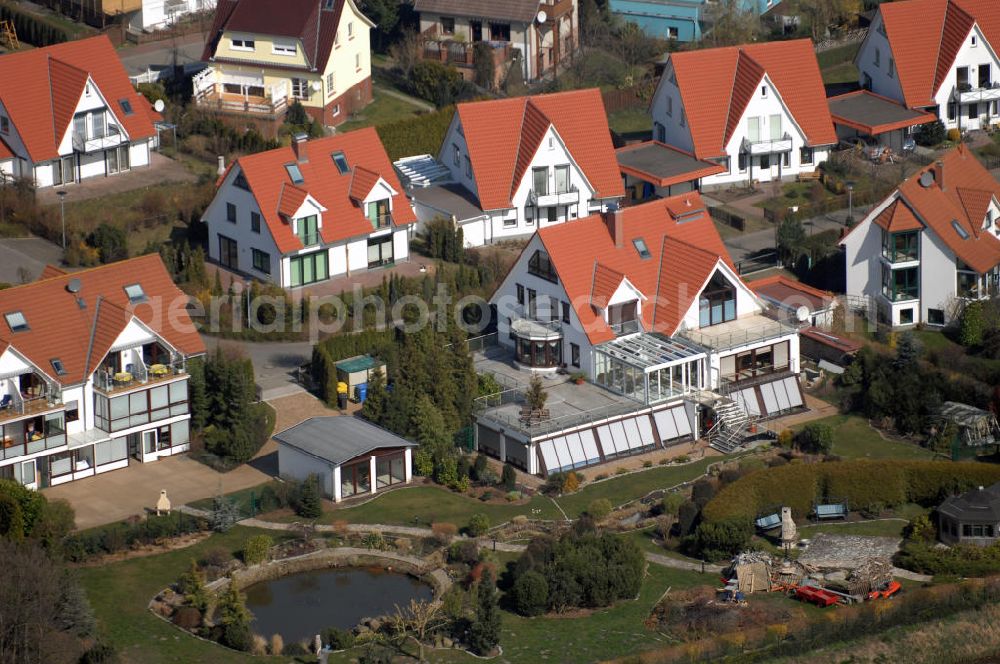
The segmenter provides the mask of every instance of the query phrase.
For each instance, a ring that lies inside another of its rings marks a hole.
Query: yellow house
[[[194,97],[198,105],[226,113],[244,114],[269,119],[281,118],[291,103],[297,99],[310,115],[325,125],[334,126],[346,120],[352,113],[368,104],[372,100],[370,31],[374,24],[361,13],[353,0],[219,0],[203,59],[209,66],[194,77]]]

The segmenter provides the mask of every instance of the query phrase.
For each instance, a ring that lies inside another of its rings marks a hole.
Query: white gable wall
[[[220,249],[219,240],[220,234],[237,241],[239,263],[237,269],[250,274],[255,278],[267,281],[277,280],[281,271],[280,264],[285,262],[287,270],[287,261],[280,261],[280,254],[254,195],[250,192],[234,185],[233,181],[240,169],[236,164],[230,170],[211,203],[202,216],[202,221],[208,226],[208,257],[218,262]],[[267,275],[253,270],[252,248],[267,252],[271,257],[271,274]],[[258,234],[251,230],[251,212],[261,213],[261,230]],[[237,222],[233,223],[227,220],[227,202],[235,203],[237,211]],[[287,275],[282,283],[289,283]]]
[[[1000,61],[976,24],[965,39],[948,73],[935,94],[935,101],[939,107],[939,114],[946,128],[960,128],[964,130],[979,129],[981,116],[990,115],[992,124],[997,122],[997,117],[1000,113],[1000,107],[997,100],[982,101],[978,103],[974,118],[969,118],[969,104],[964,104],[955,110],[955,119],[949,118],[948,104],[957,81],[956,70],[961,67],[968,67],[968,79],[973,88],[978,87],[979,75],[978,69],[982,65],[990,65],[990,82],[1000,82]]]
[[[11,347],[8,347],[0,356],[0,375],[11,375],[25,373],[32,370],[33,366]]]
[[[762,309],[760,301],[754,293],[721,259],[717,264],[717,268],[736,289],[736,318],[762,313]],[[700,316],[699,297],[695,297],[682,319],[681,328],[695,330],[700,328]],[[703,285],[697,284],[689,284],[692,289],[697,288],[699,296],[707,283]],[[668,299],[677,295],[661,293],[657,296]]]
[[[673,73],[672,63],[668,60],[666,67],[655,92],[651,105],[651,113],[655,128],[657,124],[664,128],[664,136],[658,136],[654,128],[653,137],[656,141],[663,137],[663,142],[693,153],[694,149],[689,123],[685,117],[682,127],[683,103]]]
[[[468,146],[461,125],[459,112],[456,110],[438,156],[438,161],[447,167],[453,180],[461,184],[478,197],[478,191],[474,177],[467,174],[466,161],[469,157]],[[457,162],[455,157],[456,147],[458,155]]]
[[[864,86],[866,81],[865,74],[871,77],[871,91],[899,102],[904,103],[898,71],[889,76],[890,66],[889,61],[893,56],[888,38],[879,30],[883,23],[880,11],[876,16],[856,57],[856,62],[859,72],[859,84]],[[876,65],[876,51],[878,55],[878,65]],[[933,71],[928,74],[933,76]]]
[[[871,212],[840,242],[845,251],[846,294],[850,296],[875,298],[881,296],[881,228],[872,222],[887,207],[899,197],[895,192],[870,211]]]

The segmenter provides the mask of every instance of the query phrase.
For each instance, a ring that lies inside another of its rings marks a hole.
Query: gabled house
[[[932,112],[950,129],[978,129],[997,122],[1000,115],[1000,60],[1000,14],[993,0],[906,0],[881,4],[856,58],[861,87],[898,101],[910,108]]]
[[[201,219],[208,227],[210,258],[228,269],[285,287],[307,286],[333,277],[384,266],[408,258],[410,233],[415,217],[375,129],[368,128],[310,141],[303,135],[294,136],[293,145],[238,158],[220,178],[216,195]]]
[[[282,118],[292,101],[299,101],[310,116],[327,126],[336,126],[372,101],[370,31],[374,24],[360,12],[354,0],[219,0],[202,58],[209,66],[193,78],[194,98],[199,106],[220,112],[252,116],[275,121]]]
[[[670,53],[650,106],[653,122],[653,139],[691,153],[697,158],[715,162],[725,167],[724,172],[702,179],[703,186],[722,185],[737,182],[772,181],[814,171],[827,157],[837,138],[826,101],[825,90],[811,41],[804,39]]]
[[[441,176],[450,183],[411,188],[408,192],[413,199],[415,211],[422,222],[442,215],[454,219],[463,229],[466,246],[480,246],[500,239],[531,234],[537,229],[577,219],[602,210],[625,195],[600,92],[596,88],[542,95],[459,104],[438,154],[438,162],[446,169]],[[458,196],[450,203],[437,204],[443,185]],[[461,205],[463,210],[455,211],[446,208]]]
[[[43,488],[128,466],[132,461],[147,462],[189,450],[188,360],[205,353],[205,347],[186,310],[187,297],[177,289],[158,255],[153,254],[69,274],[49,265],[38,281],[0,291],[0,439],[2,443],[1,478],[15,480],[31,488]]]
[[[507,0],[500,2],[485,0],[413,0],[413,9],[419,13],[419,27],[421,38],[421,57],[456,66],[466,80],[474,79],[476,45],[481,43],[490,46],[494,70],[502,70],[504,63],[520,66],[525,81],[535,81],[566,65],[579,45],[579,21],[578,0]]]
[[[877,302],[880,318],[894,326],[905,326],[921,323],[942,327],[956,316],[965,302],[1000,295],[1000,185],[963,144],[933,164],[914,174],[878,205],[841,241],[846,257],[846,288],[848,296],[865,296]]]
[[[8,177],[30,179],[36,187],[65,185],[93,177],[116,175],[150,164],[150,151],[157,143],[156,121],[161,119],[143,96],[135,91],[111,43],[106,35],[0,56],[0,173]]]
[[[490,301],[497,308],[497,342],[511,351],[515,365],[525,371],[553,374],[559,370],[583,373],[591,383],[616,396],[618,403],[583,418],[595,432],[601,449],[615,451],[601,431],[601,420],[611,416],[637,418],[642,444],[623,448],[642,450],[702,431],[725,451],[733,448],[751,418],[772,417],[804,405],[798,382],[799,350],[797,329],[765,314],[767,306],[739,277],[698,192],[693,192],[591,216],[573,223],[541,229],[534,235]],[[543,424],[541,428],[496,425],[508,421],[485,412],[480,417],[480,437],[492,438],[482,427],[503,433],[506,455],[518,444],[533,448],[582,425],[579,411]],[[673,425],[657,424],[655,440],[640,433],[650,427],[644,416],[670,411]],[[734,439],[717,442],[712,422],[726,419]],[[529,451],[528,472],[540,472]],[[553,472],[551,460],[543,460],[548,472]]]

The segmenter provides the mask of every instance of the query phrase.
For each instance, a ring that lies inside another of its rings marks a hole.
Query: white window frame
[[[335,94],[336,90],[336,78],[334,72],[331,72],[326,75],[327,93],[329,95]]]
[[[283,43],[276,41],[272,41],[272,54],[284,56],[290,56],[294,57],[297,53],[297,45],[294,41],[290,43]]]
[[[332,117],[338,117],[341,113],[341,106],[339,103],[333,107],[332,112]]]
[[[666,115],[672,118],[673,112],[673,98],[669,94],[666,98]]]
[[[353,21],[349,21],[347,25],[348,38],[353,39],[355,35],[354,34],[354,26]]]

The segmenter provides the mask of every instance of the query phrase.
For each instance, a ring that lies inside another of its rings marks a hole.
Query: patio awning
[[[936,117],[931,113],[909,109],[895,101],[866,90],[861,90],[829,98],[828,103],[831,116],[835,124],[850,127],[870,136],[874,136],[888,132],[934,121]]]
[[[707,356],[706,350],[689,340],[681,338],[670,338],[657,333],[643,333],[601,344],[595,350],[648,372],[667,366]]]

